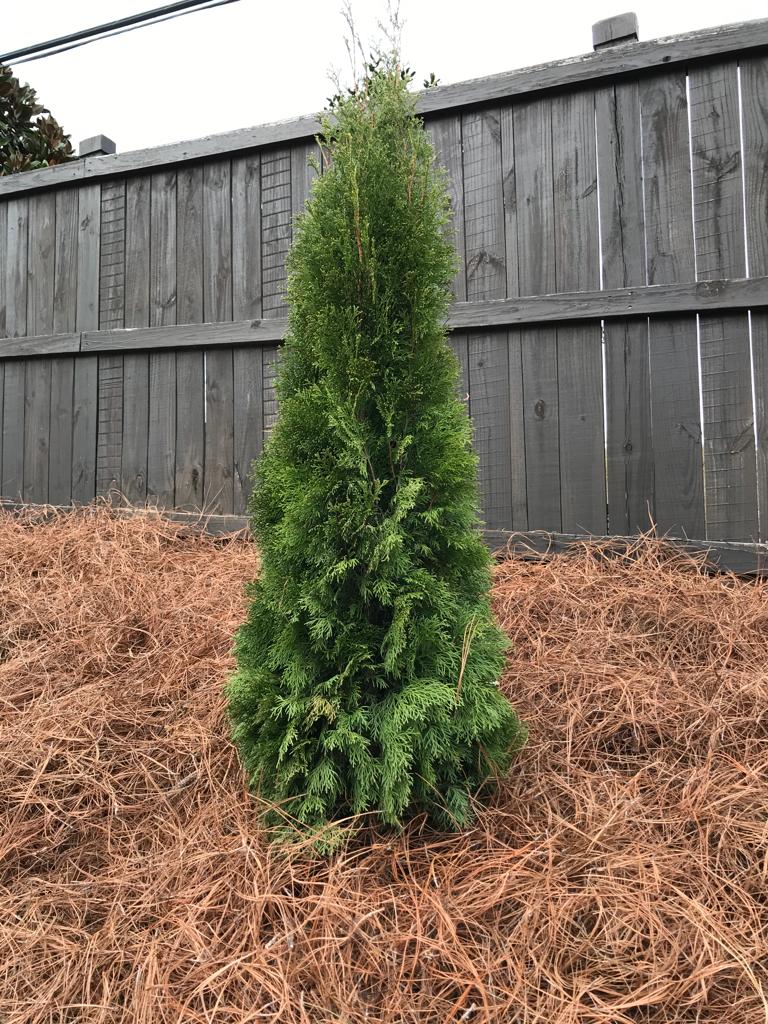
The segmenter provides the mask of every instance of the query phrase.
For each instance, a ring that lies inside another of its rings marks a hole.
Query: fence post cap
[[[637,41],[639,37],[638,16],[632,12],[627,12],[599,21],[592,25],[593,49],[597,50],[603,47],[625,42]]]
[[[103,134],[99,134],[81,141],[78,148],[78,155],[80,158],[97,155],[108,155],[116,153],[116,143],[111,139]]]

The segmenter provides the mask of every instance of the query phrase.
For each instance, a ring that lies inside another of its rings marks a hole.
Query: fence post
[[[78,148],[78,154],[79,158],[100,155],[110,155],[116,153],[116,143],[108,137],[102,134],[100,134],[81,141]]]
[[[636,13],[628,12],[600,21],[592,25],[593,49],[596,50],[622,43],[638,41],[639,36],[638,19]]]

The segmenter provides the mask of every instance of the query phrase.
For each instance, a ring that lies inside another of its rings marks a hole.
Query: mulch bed
[[[521,1024],[766,1024],[768,1005],[768,583],[706,574],[698,562],[648,538],[624,553],[597,545],[547,560],[508,559],[496,568],[494,604],[513,644],[503,685],[530,728],[530,743],[474,827],[462,835],[435,834],[417,820],[402,836],[366,827],[346,850],[329,861],[268,843],[229,741],[221,689],[232,667],[231,638],[244,613],[243,585],[258,571],[256,551],[241,538],[222,543],[149,515],[121,518],[102,508],[57,515],[45,522],[0,514],[0,1022],[41,1022],[363,1024],[486,1021]]]

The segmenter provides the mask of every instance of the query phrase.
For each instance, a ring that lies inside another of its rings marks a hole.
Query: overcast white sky
[[[75,142],[100,132],[114,139],[120,152],[320,111],[330,93],[329,69],[347,70],[340,0],[241,0],[234,4],[192,14],[42,60],[14,66],[19,77],[32,85]],[[627,9],[612,0],[519,2],[508,0],[401,0],[404,56],[421,80],[433,70],[443,84],[517,68],[591,51],[591,23]],[[168,0],[1,0],[0,53],[160,5]],[[642,40],[720,24],[753,19],[768,15],[765,0],[673,0],[635,0]],[[374,35],[377,18],[384,16],[385,0],[352,0],[356,21],[366,39]]]

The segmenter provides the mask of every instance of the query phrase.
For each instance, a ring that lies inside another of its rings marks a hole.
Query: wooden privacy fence
[[[648,528],[705,542],[740,567],[757,564],[768,536],[768,19],[651,42],[620,41],[622,18],[598,28],[599,49],[587,56],[428,91],[419,104],[449,177],[456,243],[462,259],[450,324],[474,427],[485,521],[489,530],[625,536]],[[274,377],[284,325],[285,260],[296,215],[309,195],[316,120],[308,118],[132,153],[101,156],[0,179],[0,496],[11,502],[67,504],[118,491],[128,502],[238,517],[246,512],[250,469],[276,416]]]

